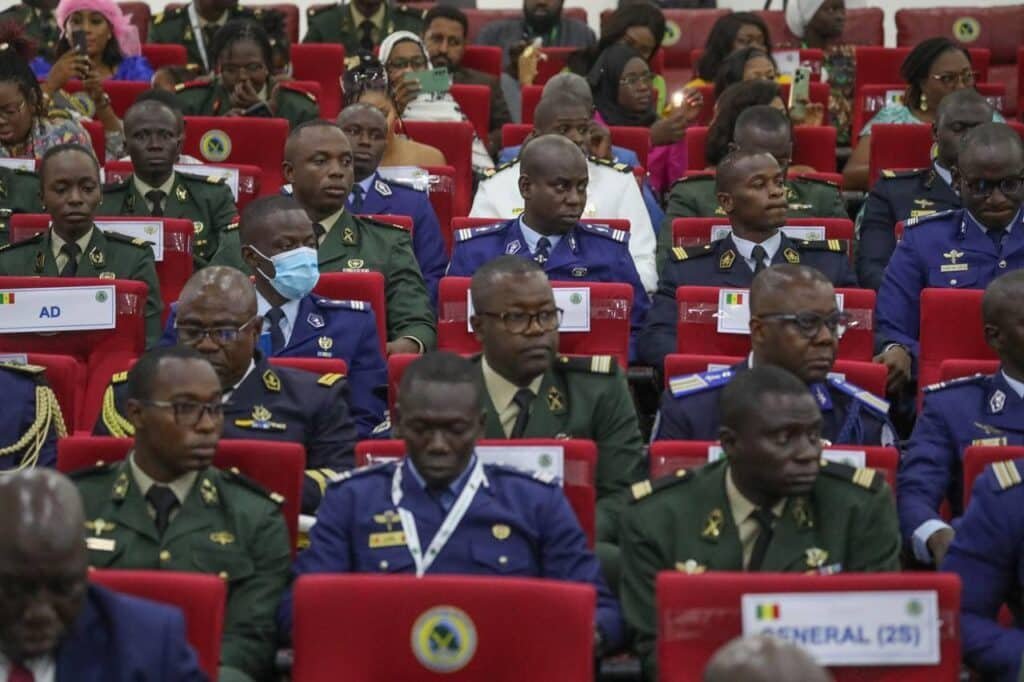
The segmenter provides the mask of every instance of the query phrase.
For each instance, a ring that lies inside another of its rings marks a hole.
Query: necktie
[[[272,354],[276,354],[285,346],[285,339],[280,323],[284,319],[285,315],[280,307],[271,307],[266,314],[266,318],[270,325],[271,347]]]
[[[1006,235],[1006,228],[1002,229],[988,229],[986,233],[987,235],[993,243],[997,251],[1001,251],[1002,242]]]
[[[151,203],[151,213],[153,216],[160,217],[164,216],[163,202],[166,196],[166,193],[160,190],[155,190],[155,189],[146,193],[145,198]]]
[[[315,235],[317,240],[318,244],[322,241],[326,233],[326,230],[323,225],[318,222],[314,222],[312,226]]]
[[[365,50],[372,51],[374,46],[373,35],[373,31],[375,27],[372,21],[366,18],[359,26],[360,32],[360,46]]]
[[[64,267],[60,273],[60,277],[74,277],[77,273],[78,261],[77,259],[82,250],[76,242],[68,242],[60,247],[60,252],[66,255],[68,260]]]
[[[538,240],[534,255],[534,260],[539,264],[543,266],[549,259],[551,245],[550,241],[547,237],[542,237]]]
[[[772,525],[774,520],[774,516],[771,511],[762,508],[758,508],[753,511],[751,515],[758,522],[760,529],[753,548],[747,570],[750,571],[759,571],[763,562],[773,535]]]
[[[155,522],[156,528],[159,535],[163,535],[170,521],[170,514],[179,504],[177,498],[168,486],[161,485],[153,485],[146,494],[146,499],[153,507],[156,513]]]
[[[208,55],[211,59],[213,58],[212,51],[212,47],[214,39],[219,27],[214,24],[208,24],[202,28],[204,44]]]
[[[518,390],[513,398],[513,402],[519,409],[512,429],[509,438],[521,438],[526,428],[529,417],[529,409],[534,397],[534,393],[526,387]]]
[[[363,205],[365,192],[362,186],[357,184],[352,187],[351,202],[351,213],[360,213]]]
[[[7,682],[35,682],[34,674],[20,664],[14,663],[8,674]]]
[[[756,275],[766,268],[765,262],[767,259],[767,252],[763,246],[758,244],[753,247],[751,256],[755,263],[754,272]]]

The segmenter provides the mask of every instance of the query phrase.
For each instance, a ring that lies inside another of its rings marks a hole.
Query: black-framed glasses
[[[1004,196],[1017,193],[1021,188],[1024,183],[1024,175],[1017,175],[996,180],[978,179],[964,179],[964,184],[970,193],[977,196],[989,196],[997,187]]]
[[[419,70],[426,68],[427,62],[426,57],[418,56],[420,57],[402,58],[397,58],[393,60],[389,60],[386,65],[389,70],[400,70],[408,68]]]
[[[977,73],[969,68],[959,72],[947,72],[929,76],[933,79],[939,81],[944,87],[953,87],[961,82],[965,87],[973,86],[977,78]]]
[[[191,345],[197,345],[202,342],[204,337],[209,336],[213,342],[220,346],[234,342],[243,330],[260,317],[258,315],[251,318],[237,328],[228,326],[216,327],[205,327],[189,325],[180,325],[175,320],[175,328],[179,341]]]
[[[548,310],[543,310],[536,313],[510,312],[496,313],[492,312],[476,311],[478,314],[499,319],[507,331],[514,334],[521,334],[526,332],[535,320],[542,331],[547,332],[558,329],[563,319],[564,311],[560,307]]]
[[[824,325],[830,333],[838,338],[842,337],[849,328],[855,324],[850,315],[842,311],[824,315],[808,311],[792,314],[781,313],[758,315],[756,319],[782,321],[794,325],[802,336],[809,339],[817,336]]]
[[[653,83],[655,78],[655,74],[651,72],[648,72],[643,74],[631,74],[620,79],[619,83],[632,88],[642,84],[650,87]]]
[[[206,403],[186,400],[176,401],[141,400],[137,401],[144,406],[172,410],[176,424],[183,427],[194,427],[200,422],[204,414],[208,414],[213,421],[223,420],[224,404],[220,401]]]

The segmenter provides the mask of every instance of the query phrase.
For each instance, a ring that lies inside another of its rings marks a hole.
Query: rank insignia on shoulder
[[[601,355],[577,357],[562,355],[558,357],[559,366],[566,370],[591,373],[596,374],[609,375],[614,373],[617,367],[614,357],[610,355]]]
[[[977,383],[985,379],[988,376],[980,372],[969,376],[956,378],[936,383],[927,386],[922,389],[926,393],[930,393],[954,387],[970,384]]]
[[[263,383],[267,390],[274,392],[280,392],[281,388],[280,378],[270,369],[267,369],[262,376]]]
[[[669,389],[674,397],[679,398],[722,386],[730,381],[734,374],[733,369],[725,369],[694,374],[674,376],[669,379]]]
[[[996,490],[1005,490],[1020,485],[1022,481],[1021,475],[1017,465],[1013,460],[1005,460],[1003,461],[995,462],[991,464],[991,469],[996,479]]]
[[[827,379],[829,385],[846,394],[884,416],[888,414],[889,408],[889,402],[857,386],[837,377],[830,375]]]
[[[655,479],[646,479],[633,484],[630,489],[631,498],[631,502],[634,503],[650,496],[654,493],[676,485],[684,481],[692,480],[687,469],[681,468],[670,474],[665,475]]]
[[[504,229],[505,223],[496,223],[492,225],[470,228],[466,228],[460,229],[455,232],[455,238],[457,242],[461,242],[481,236],[494,233]]]
[[[910,228],[926,222],[946,218],[954,214],[956,210],[952,209],[944,211],[934,212],[929,214],[910,218],[904,222],[904,228]]]
[[[845,240],[833,239],[828,239],[824,240],[803,240],[798,243],[801,250],[820,251],[825,251],[839,253],[845,252],[847,248],[847,243]]]
[[[671,256],[673,260],[679,262],[696,257],[709,255],[713,252],[714,246],[712,243],[708,243],[698,246],[683,248],[685,247],[673,247],[671,250]]]
[[[599,157],[589,156],[588,160],[593,163],[611,168],[622,173],[632,172],[632,167],[628,164],[622,163],[617,161]]]
[[[853,484],[865,489],[874,491],[880,489],[885,483],[884,476],[878,474],[875,469],[866,467],[856,467],[827,460],[822,460],[821,468],[822,472]]]
[[[707,567],[693,559],[690,559],[684,562],[676,562],[675,567],[677,571],[692,575],[701,574],[706,572]]]
[[[623,230],[615,229],[608,225],[581,223],[580,226],[586,232],[599,235],[613,240],[619,242],[627,242],[629,238],[629,233]]]
[[[113,384],[120,384],[126,382],[128,377],[128,371],[122,371],[116,373],[112,375],[111,382]]]
[[[318,379],[317,384],[326,387],[330,387],[337,383],[341,379],[346,375],[339,373],[328,373],[323,375]]]

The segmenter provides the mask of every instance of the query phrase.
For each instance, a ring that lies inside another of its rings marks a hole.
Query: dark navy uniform
[[[988,679],[997,682],[1017,682],[1024,650],[1024,623],[1017,614],[1013,628],[1005,628],[997,622],[997,614],[1004,603],[1009,603],[1011,610],[1019,614],[1021,589],[1024,585],[1024,509],[1024,460],[998,462],[988,467],[973,485],[971,503],[957,526],[957,532],[942,567],[944,571],[957,572],[962,582],[960,621],[964,662]]]
[[[1024,266],[1024,221],[1019,211],[998,250],[980,225],[963,208],[908,221],[907,228],[886,269],[876,302],[876,340],[880,349],[891,343],[902,344],[908,348],[913,357],[917,358],[920,320],[920,293],[925,288],[983,289],[999,275]]]
[[[352,467],[356,432],[348,407],[347,384],[340,374],[326,374],[319,377],[307,371],[288,368],[270,367],[262,354],[257,352],[254,358],[254,367],[226,397],[222,438],[299,442],[306,448],[306,476],[303,487],[302,512],[311,514],[319,503],[328,481],[344,470]],[[94,428],[94,434],[121,437],[133,437],[134,428],[123,415],[127,372],[121,372],[114,375],[104,394],[102,412]]]
[[[52,389],[46,384],[44,367],[34,365],[0,362],[0,393],[4,398],[4,409],[0,411],[0,474],[7,471],[36,466],[51,467],[56,466],[56,439],[68,435],[62,414]]]
[[[430,202],[428,194],[403,183],[383,178],[375,172],[363,199],[353,201],[356,192],[362,191],[361,182],[353,185],[353,194],[347,203],[347,208],[355,214],[388,214],[409,216],[413,221],[412,244],[414,253],[433,305],[436,309],[438,282],[445,273],[447,258],[438,218]]]
[[[727,369],[672,377],[662,399],[661,409],[654,433],[654,440],[718,440],[720,391],[736,373],[749,369],[748,360]],[[838,377],[828,377],[826,382],[809,386],[821,410],[823,419],[822,437],[834,444],[879,445],[891,445],[894,441],[894,431],[887,417],[888,402]]]
[[[993,375],[974,375],[925,387],[923,408],[902,456],[898,480],[898,507],[902,532],[907,545],[913,547],[916,556],[924,562],[931,559],[924,544],[931,533],[947,525],[940,520],[938,510],[943,500],[948,498],[954,518],[962,515],[962,454],[971,445],[1024,445],[1024,403],[1000,371]]]
[[[931,168],[902,171],[884,170],[881,178],[872,188],[858,219],[859,242],[857,252],[857,273],[861,286],[877,290],[881,284],[884,271],[896,246],[895,225],[899,222],[961,207],[960,198],[950,185]]]
[[[672,249],[661,275],[659,285],[647,323],[637,342],[640,362],[662,368],[665,355],[676,352],[676,328],[678,317],[676,290],[679,286],[706,286],[750,288],[754,275],[753,271],[742,258],[731,235],[700,246]],[[856,278],[847,258],[847,244],[843,240],[801,241],[791,239],[782,232],[780,245],[771,261],[773,265],[781,263],[803,264],[818,269],[837,287],[857,287]]]
[[[613,647],[622,641],[621,609],[602,577],[598,561],[586,545],[586,538],[561,488],[547,476],[494,465],[482,465],[485,483],[480,485],[465,514],[426,573],[546,578],[592,584],[597,590],[596,622],[607,645]],[[397,468],[401,470],[401,506],[414,516],[419,540],[424,553],[446,518],[443,495],[457,496],[471,481],[475,457],[463,474],[438,499],[431,497],[408,459],[359,469],[330,485],[310,535],[310,546],[298,556],[293,572],[294,577],[315,573],[415,573],[416,569],[391,492]],[[291,598],[288,592],[279,613],[279,627],[284,632],[291,631]]]
[[[0,167],[0,246],[6,245],[9,241],[9,226],[10,216],[17,213],[43,213],[41,202],[41,189],[38,175],[32,171]]]

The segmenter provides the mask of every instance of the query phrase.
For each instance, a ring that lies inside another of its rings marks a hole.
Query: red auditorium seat
[[[105,146],[105,134],[103,126],[101,122],[89,119],[82,119],[78,121],[89,135],[90,140],[94,153],[98,159],[106,159]]]
[[[261,181],[263,172],[260,166],[219,163],[217,164],[202,164],[207,168],[222,168],[236,170],[239,176],[238,183],[238,193],[236,204],[239,214],[254,199],[261,195]],[[133,171],[132,161],[108,161],[104,166],[107,183],[120,182],[127,178]],[[182,166],[177,169],[184,173],[195,172],[194,168]]]
[[[314,291],[318,295],[337,300],[357,300],[369,302],[376,316],[378,334],[381,345],[381,352],[386,354],[387,330],[387,315],[384,276],[378,272],[337,272],[321,274]]]
[[[261,190],[263,194],[276,194],[283,183],[281,167],[284,154],[284,145],[289,132],[288,121],[280,118],[216,117],[199,117],[185,116],[186,137],[183,152],[206,162],[260,166],[263,173]]]
[[[564,489],[566,497],[573,509],[591,547],[595,541],[596,523],[595,505],[596,501],[596,470],[598,453],[596,445],[592,440],[526,438],[522,439],[481,439],[476,445],[484,447],[511,447],[524,446],[563,447]],[[357,467],[373,463],[375,458],[400,458],[405,456],[405,442],[400,440],[364,440],[356,444],[355,463]],[[396,387],[400,380],[400,372],[395,381]]]
[[[142,54],[155,70],[163,67],[174,66],[186,67],[187,63],[187,51],[183,45],[173,44],[143,44],[141,47]]]
[[[216,679],[219,670],[221,642],[226,605],[227,589],[225,581],[214,575],[190,572],[93,569],[88,574],[89,581],[117,592],[157,602],[180,609],[184,618],[188,642],[196,652],[201,669],[212,679]]]
[[[319,103],[322,117],[333,121],[342,108],[341,78],[344,70],[345,50],[341,44],[294,43],[290,46],[293,77],[299,80],[315,81],[321,84],[322,90]]]
[[[406,368],[413,362],[420,357],[418,354],[393,354],[387,357],[388,387],[388,410],[393,411],[398,393],[399,385],[402,376]]]
[[[487,74],[497,79],[501,76],[502,55],[501,48],[496,46],[474,45],[466,45],[461,63],[462,67],[479,71]]]
[[[658,574],[656,584],[659,646],[657,650],[659,678],[663,682],[699,682],[706,664],[715,651],[743,632],[741,601],[744,594],[837,593],[895,591],[935,591],[938,597],[940,662],[935,665],[874,666],[866,667],[831,667],[830,671],[838,682],[870,681],[875,682],[955,682],[959,677],[961,655],[959,622],[960,580],[957,575],[948,573],[895,573],[820,575],[722,572],[716,571],[693,575],[666,571]]]
[[[730,225],[727,217],[715,217],[713,218],[677,218],[673,220],[672,225],[673,246],[687,247],[702,244],[711,240],[713,226]],[[848,240],[848,253],[852,256],[852,251],[854,232],[853,222],[848,219],[834,218],[787,218],[785,226],[800,227],[824,227],[826,239]]]
[[[46,381],[55,393],[69,436],[77,428],[76,421],[86,378],[84,365],[79,359],[69,355],[41,353],[25,353],[26,363],[46,367]],[[0,360],[4,360],[3,355],[21,355],[4,353],[0,356]],[[92,429],[91,425],[81,427]]]
[[[104,92],[109,96],[112,108],[117,116],[123,118],[128,108],[134,103],[137,96],[151,87],[149,81],[124,81],[106,80],[102,85]],[[76,93],[82,91],[82,82],[77,79],[66,81],[63,89],[70,93]]]
[[[994,352],[985,341],[981,314],[982,289],[949,289],[927,288],[922,291],[920,302],[920,323],[918,373],[918,387],[922,388],[940,380],[940,365],[943,360],[952,358],[965,359],[991,359],[995,357]],[[951,328],[955,328],[956,333],[950,333]]]
[[[464,114],[474,126],[477,136],[482,140],[486,141],[490,132],[490,115],[491,89],[483,85],[453,84],[450,89],[450,93],[457,103]]]
[[[520,90],[521,94],[521,116],[522,124],[532,126],[534,112],[541,98],[543,90],[543,86],[537,85],[523,85]],[[503,146],[508,146],[504,141],[504,130],[503,133]]]
[[[468,121],[458,122],[434,122],[405,120],[402,124],[409,137],[419,142],[437,147],[444,155],[448,164],[455,170],[454,193],[452,215],[457,216],[468,215],[472,201],[473,173],[471,165],[473,136],[474,128]]]
[[[429,174],[429,199],[441,226],[447,226],[454,215],[455,201],[456,172],[453,166],[448,165],[444,166],[426,166],[422,168]]]
[[[125,14],[133,26],[137,28],[140,43],[145,44],[148,36],[148,29],[151,18],[151,12],[149,4],[145,2],[126,1],[117,3],[123,14]]]
[[[272,357],[267,360],[272,366],[298,369],[320,375],[334,373],[346,375],[348,368],[344,359],[338,358],[292,357]]]
[[[993,374],[999,369],[1000,361],[996,359],[971,359],[949,358],[941,361],[939,369],[939,380],[943,382],[976,374]]]
[[[486,9],[466,8],[462,10],[466,16],[468,21],[467,44],[477,44],[480,31],[488,23],[510,19],[522,19],[522,8],[510,9]],[[564,17],[576,19],[585,23],[587,22],[587,11],[581,7],[565,7],[563,13]]]
[[[630,149],[636,153],[641,166],[646,168],[650,149],[650,141],[649,130],[643,127],[611,126],[609,130],[611,134],[613,145]]]
[[[284,25],[285,33],[289,41],[292,46],[299,44],[299,36],[300,18],[298,6],[290,3],[272,3],[274,4],[260,5],[260,9],[274,10],[281,13],[284,18]]]
[[[694,65],[691,61],[691,50],[704,47],[706,38],[715,22],[730,11],[723,9],[663,9],[667,26],[660,52],[664,54],[664,76],[670,91],[681,87],[691,79]]]
[[[850,45],[882,45],[884,41],[884,11],[876,6],[869,8],[847,8],[846,13],[846,22],[840,43]],[[772,37],[773,47],[777,49],[783,47],[793,48],[800,47],[802,41],[791,33],[786,25],[782,9],[754,12],[763,18],[768,26]]]
[[[970,446],[965,449],[962,460],[964,484],[963,493],[963,506],[965,510],[969,503],[975,480],[980,476],[988,465],[997,462],[1024,458],[1024,446]]]

